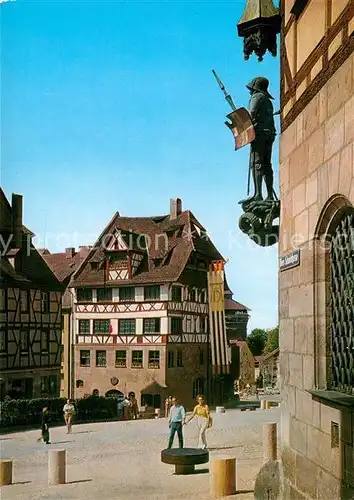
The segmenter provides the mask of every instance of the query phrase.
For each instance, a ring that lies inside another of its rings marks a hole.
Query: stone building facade
[[[282,0],[283,21],[281,40],[281,69],[282,131],[280,141],[280,165],[281,217],[279,252],[282,258],[296,254],[290,266],[280,268],[279,279],[280,350],[281,390],[283,399],[281,455],[284,472],[284,499],[354,499],[354,245],[353,241],[354,219],[354,61],[353,52],[354,4],[348,0],[306,1]]]
[[[254,386],[255,382],[255,359],[246,341],[242,340],[230,340],[231,358],[231,372],[235,385],[239,391],[243,391],[248,386]]]
[[[275,349],[275,350],[269,353],[263,357],[260,368],[260,372],[262,376],[263,387],[265,388],[270,387],[278,389],[280,384],[280,378],[279,355],[279,349]]]

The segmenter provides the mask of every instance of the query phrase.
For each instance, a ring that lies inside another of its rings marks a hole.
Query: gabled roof
[[[59,281],[62,283],[69,279],[78,268],[87,256],[89,252],[89,247],[81,247],[79,251],[74,253],[73,257],[68,257],[67,253],[43,253],[42,257],[51,269]]]
[[[225,311],[237,310],[238,311],[249,311],[249,309],[245,306],[242,304],[238,302],[233,299],[229,299],[227,297],[224,301],[225,307]]]
[[[8,242],[7,255],[1,256],[0,263],[0,283],[4,286],[16,284],[26,286],[42,288],[46,290],[61,290],[62,287],[57,279],[32,243],[32,238],[33,234],[27,227],[20,223],[20,225],[23,242],[20,249],[16,247],[14,238],[7,240],[8,237],[13,234],[12,224],[13,210],[2,189],[0,187],[0,226],[1,234]]]
[[[200,256],[204,256],[207,261],[224,259],[207,236],[205,230],[190,211],[186,210],[181,212],[175,219],[171,219],[169,215],[154,217],[123,217],[117,212],[103,231],[90,252],[84,263],[73,277],[73,286],[102,286],[110,284],[106,282],[104,266],[97,269],[89,265],[90,261],[101,262],[105,260],[107,253],[102,243],[108,234],[113,234],[116,230],[145,236],[147,243],[147,249],[141,249],[145,254],[140,273],[136,273],[130,280],[119,281],[120,284],[129,283],[139,284],[173,282],[178,280],[185,268],[193,252],[197,252]],[[155,266],[154,259],[164,259],[161,265]]]
[[[264,354],[263,361],[265,361],[273,357],[277,357],[279,354],[279,348],[276,349],[265,355]]]

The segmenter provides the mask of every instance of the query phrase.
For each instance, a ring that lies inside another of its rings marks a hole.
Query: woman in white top
[[[75,408],[72,402],[68,399],[66,404],[64,405],[63,410],[65,423],[67,427],[67,433],[71,435],[72,423],[72,419],[75,413]]]

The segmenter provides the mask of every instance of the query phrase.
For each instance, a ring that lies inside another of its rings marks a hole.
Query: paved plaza
[[[137,500],[175,500],[197,498],[204,500],[209,499],[209,464],[196,466],[196,474],[186,476],[174,475],[174,467],[160,462],[160,451],[167,447],[168,427],[167,419],[163,418],[156,420],[145,420],[87,424],[74,426],[72,435],[67,435],[65,426],[51,429],[51,446],[37,441],[39,430],[10,434],[1,436],[1,458],[14,460],[14,485],[2,487],[1,500],[16,499],[30,500],[34,499]],[[240,500],[252,499],[254,479],[261,465],[262,457],[262,423],[279,422],[280,408],[274,408],[269,410],[245,411],[229,410],[224,414],[213,414],[213,428],[209,431],[207,436],[210,453],[210,460],[217,457],[238,457],[237,471],[238,494],[228,498],[236,498]],[[67,485],[47,486],[47,448],[67,450]],[[185,428],[185,447],[195,447],[197,443],[197,432],[194,419]]]

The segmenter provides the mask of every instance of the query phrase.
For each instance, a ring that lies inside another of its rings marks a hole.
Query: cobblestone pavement
[[[165,417],[157,420],[148,420],[77,425],[73,427],[73,435],[67,435],[64,426],[51,429],[51,446],[37,441],[40,430],[5,435],[1,436],[1,458],[14,460],[14,484],[1,488],[1,500],[16,499],[30,500],[34,499],[137,500],[175,500],[197,498],[204,500],[209,499],[209,483],[208,464],[196,466],[196,474],[184,476],[173,474],[174,467],[160,462],[160,453],[167,445],[168,426]],[[245,411],[229,410],[224,414],[214,414],[213,428],[207,434],[210,458],[237,457],[237,470],[238,494],[229,498],[241,500],[251,499],[254,479],[261,465],[262,443],[262,423],[279,422],[280,412],[279,407],[269,410]],[[47,448],[67,450],[67,485],[47,486]],[[185,447],[195,447],[197,443],[196,423],[192,420],[185,428]]]

